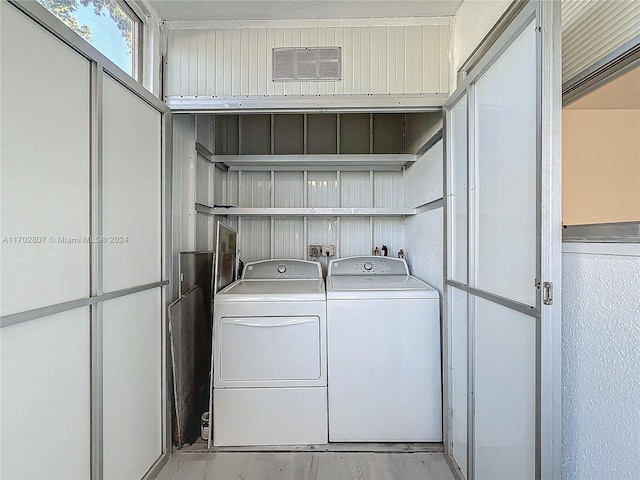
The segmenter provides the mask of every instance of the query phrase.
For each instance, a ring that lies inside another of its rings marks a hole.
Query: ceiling
[[[164,20],[178,20],[182,21],[195,20],[266,20],[311,19],[369,18],[454,16],[463,0],[351,0],[341,1],[309,0],[291,0],[287,1],[273,0],[147,0],[148,4],[157,11]]]
[[[565,107],[570,110],[587,110],[640,109],[640,65],[633,69],[617,77]]]

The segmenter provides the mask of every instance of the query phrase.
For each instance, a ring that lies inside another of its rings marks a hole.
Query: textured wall
[[[640,476],[640,245],[564,244],[563,268],[563,477],[567,480],[637,480]]]
[[[448,93],[449,75],[450,18],[425,19],[424,24],[410,25],[379,25],[298,26],[276,27],[268,23],[253,27],[248,26],[174,29],[168,30],[168,95],[204,96],[311,95],[429,93]],[[302,47],[306,46],[342,46],[342,80],[337,82],[272,82],[272,47]]]

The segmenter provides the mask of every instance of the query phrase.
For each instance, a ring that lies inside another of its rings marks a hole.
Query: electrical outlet
[[[333,257],[334,255],[334,245],[322,245],[322,256],[328,256]]]
[[[322,246],[320,245],[309,245],[308,248],[309,257],[314,257],[314,258],[322,256]]]

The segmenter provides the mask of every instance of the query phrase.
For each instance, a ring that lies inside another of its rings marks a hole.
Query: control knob
[[[284,265],[280,265],[277,267],[277,271],[281,274],[285,273],[286,271],[286,266]]]
[[[369,271],[373,268],[373,264],[370,262],[366,262],[364,265],[364,269],[368,271]]]

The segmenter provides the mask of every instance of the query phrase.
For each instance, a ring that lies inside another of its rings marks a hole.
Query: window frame
[[[102,55],[136,82],[142,85],[145,71],[145,43],[144,38],[146,30],[145,12],[135,4],[129,3],[125,0],[113,0],[116,5],[130,20],[132,25],[131,40],[131,72],[130,74],[117,64],[114,59],[101,50],[91,41],[84,38],[79,34],[64,20],[56,15],[56,13],[45,6],[40,0],[35,1],[45,10],[50,13],[53,17],[85,42],[90,45]],[[107,15],[112,22],[111,17]]]

